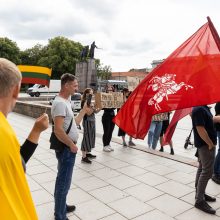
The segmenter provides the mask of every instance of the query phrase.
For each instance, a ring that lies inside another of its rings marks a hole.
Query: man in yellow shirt
[[[22,148],[20,156],[20,145],[12,128],[6,119],[9,112],[11,112],[16,102],[20,90],[21,78],[21,74],[16,65],[6,59],[0,58],[0,213],[1,219],[8,220],[34,220],[38,219],[31,196],[30,190],[29,190],[21,160],[21,155],[24,155],[24,161],[26,162],[30,158],[31,154],[25,152],[28,146],[37,145],[40,133],[48,127],[48,116],[45,114],[38,118],[27,139],[30,144],[26,144],[26,147]]]

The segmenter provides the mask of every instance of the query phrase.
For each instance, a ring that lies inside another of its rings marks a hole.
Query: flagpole
[[[217,31],[214,26],[209,16],[207,18],[210,28],[211,31],[216,44],[220,52],[220,38]]]

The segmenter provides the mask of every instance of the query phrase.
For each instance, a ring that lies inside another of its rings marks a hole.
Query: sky
[[[95,49],[95,58],[99,58],[103,65],[110,65],[113,72],[124,71],[134,68],[150,68],[152,60],[164,59],[168,56],[203,25],[207,22],[207,17],[209,15],[218,32],[220,33],[220,15],[219,11],[220,5],[220,0],[37,0],[0,0],[0,36],[8,38],[16,42],[20,49],[23,50],[32,47],[38,43],[46,45],[49,39],[59,36],[63,36],[80,43],[85,46],[91,44],[94,40],[100,49]]]

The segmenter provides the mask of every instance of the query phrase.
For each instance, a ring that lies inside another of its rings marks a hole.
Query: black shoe
[[[164,152],[164,149],[161,145],[160,151],[159,149],[160,152]]]
[[[92,153],[88,153],[87,152],[86,157],[93,159],[96,158],[96,155],[90,154]]]
[[[170,150],[170,154],[173,155],[174,155],[174,151],[172,147]]]
[[[66,205],[66,211],[67,213],[75,211],[76,207],[77,206],[71,205]],[[68,218],[67,217],[67,219],[68,219]]]
[[[216,200],[216,198],[214,197],[212,197],[206,194],[204,194],[205,201],[210,202],[215,202]]]
[[[211,214],[215,214],[216,213],[216,209],[215,211],[211,206],[210,207],[206,201],[202,201],[198,203],[195,203],[195,207],[207,213]]]
[[[83,156],[81,161],[85,163],[91,164],[93,162],[89,160],[88,157],[83,158]]]
[[[220,178],[214,175],[213,174],[212,179],[216,184],[220,184]]]

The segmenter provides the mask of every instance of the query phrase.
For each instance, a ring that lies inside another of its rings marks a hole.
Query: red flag
[[[176,110],[168,127],[164,135],[163,140],[163,145],[170,143],[172,137],[178,122],[180,120],[184,117],[191,113],[192,112],[192,108],[191,107],[189,108]]]
[[[144,138],[150,126],[152,115],[164,112],[169,112],[176,109],[182,109],[194,106],[204,105],[214,103],[220,100],[220,48],[219,50],[220,41],[219,36],[209,18],[208,17],[208,22],[205,24],[179,47],[160,65],[158,66],[149,74],[145,78],[134,91],[113,120],[120,128],[133,137],[144,139]]]

